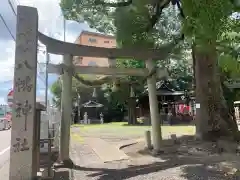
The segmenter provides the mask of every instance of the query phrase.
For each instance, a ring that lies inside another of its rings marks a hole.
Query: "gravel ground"
[[[123,179],[132,180],[238,180],[238,177],[229,176],[225,176],[224,173],[217,170],[208,168],[209,163],[190,161],[180,160],[174,157],[174,155],[169,158],[164,160],[160,158],[155,158],[151,156],[137,155],[133,155],[127,151],[124,151],[131,156],[130,160],[118,161],[113,162],[109,163],[103,163],[100,159],[88,145],[71,140],[71,157],[75,165],[72,169],[69,175],[71,177],[63,178],[57,178],[60,179],[65,180],[69,179],[74,180],[125,180]],[[116,143],[133,138],[139,138],[138,133],[132,133],[132,137],[129,133],[121,136],[113,131],[109,132],[101,131],[103,132],[81,132],[76,127],[75,131],[73,128],[74,133],[78,133],[82,136],[89,136],[93,137],[97,135],[110,142],[114,142]]]
[[[169,161],[164,161],[159,158],[154,158],[149,156],[145,156],[133,158],[123,161],[107,163],[102,163],[99,159],[93,152],[93,151],[84,145],[79,145],[79,144],[75,146],[78,153],[72,153],[72,157],[75,165],[72,171],[72,179],[77,180],[125,180],[123,179],[132,180],[237,180],[236,177],[225,176],[224,173],[210,169],[206,166],[202,164],[185,164],[184,162],[171,160]]]

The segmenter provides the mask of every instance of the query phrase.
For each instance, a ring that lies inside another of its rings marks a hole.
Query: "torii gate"
[[[168,45],[158,49],[123,49],[94,47],[78,45],[64,42],[53,39],[44,35],[38,31],[38,14],[36,8],[21,6],[17,6],[17,23],[16,46],[15,60],[14,79],[14,108],[12,121],[10,169],[9,180],[29,180],[37,175],[33,167],[36,160],[35,154],[37,142],[34,142],[34,133],[36,125],[35,115],[36,117],[36,85],[37,63],[37,44],[38,40],[45,44],[49,53],[64,55],[64,65],[49,65],[50,72],[63,73],[62,105],[61,114],[62,112],[60,139],[60,157],[62,161],[69,161],[69,156],[70,125],[72,108],[72,96],[71,92],[73,71],[82,73],[93,74],[118,75],[145,76],[151,74],[147,79],[152,127],[153,143],[153,147],[155,151],[159,151],[160,147],[161,137],[160,118],[158,110],[158,105],[156,93],[156,74],[151,72],[155,69],[154,60],[165,59],[172,50],[173,44]],[[74,56],[120,58],[145,59],[146,68],[142,69],[134,69],[109,67],[74,67],[72,63],[73,57]],[[24,126],[24,122],[27,122],[27,127]]]

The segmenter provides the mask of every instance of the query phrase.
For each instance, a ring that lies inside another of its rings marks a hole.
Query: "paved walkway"
[[[0,179],[3,180],[9,180],[9,161],[10,160],[6,161],[2,167],[0,169]]]
[[[114,161],[126,160],[130,158],[121,150],[119,150],[118,146],[113,145],[100,138],[85,138],[86,144],[88,144],[99,157],[104,163]]]
[[[70,154],[73,161],[74,165],[70,170],[63,169],[61,177],[57,177],[57,179],[68,180],[121,180],[198,180],[238,180],[236,177],[226,176],[223,172],[215,171],[207,166],[206,162],[197,160],[195,161],[184,158],[179,158],[179,154],[173,154],[167,157],[155,157],[139,154],[135,156],[123,148],[124,152],[130,157],[121,159],[122,151],[119,151],[119,146],[124,144],[124,142],[132,143],[128,139],[139,139],[139,135],[122,134],[114,132],[114,130],[106,130],[106,132],[99,132],[99,130],[91,133],[90,131],[82,133],[76,128],[75,130],[71,129],[75,136],[72,136],[71,143]]]
[[[132,176],[133,179],[139,179],[139,177],[135,178],[133,174],[135,174],[136,168],[128,169],[134,165],[143,165],[147,162],[143,160],[133,160],[124,153],[123,151],[119,150],[120,144],[117,146],[103,140],[99,138],[84,138],[84,143],[79,143],[73,139],[71,139],[71,147],[70,152],[72,161],[75,165],[73,169],[69,172],[69,176],[65,174],[65,177],[69,177],[75,180],[81,179],[82,180],[119,180],[128,179]],[[133,141],[128,141],[129,144]],[[121,141],[121,146],[123,143]],[[149,160],[148,163],[150,164]]]
[[[209,171],[205,165],[195,162],[191,163],[176,159],[171,156],[170,160],[158,158],[147,156],[130,157],[126,160],[114,161],[103,163],[101,159],[98,156],[91,148],[88,144],[82,144],[75,142],[77,141],[72,140],[71,145],[71,158],[75,164],[69,173],[62,176],[61,179],[66,180],[107,180],[199,180],[238,180],[234,178],[225,177],[222,172]],[[113,152],[107,150],[107,145],[103,148],[110,154]]]

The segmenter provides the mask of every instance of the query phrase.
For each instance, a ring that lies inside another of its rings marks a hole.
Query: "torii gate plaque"
[[[11,145],[10,170],[10,180],[31,180],[35,175],[32,166],[34,162],[34,148],[33,135],[36,101],[36,84],[37,62],[37,42],[38,38],[42,43],[46,45],[49,53],[64,55],[63,82],[63,88],[62,95],[63,101],[62,105],[61,136],[60,151],[62,160],[68,160],[69,156],[69,146],[70,126],[72,106],[71,97],[71,84],[73,71],[81,70],[81,68],[74,68],[72,64],[72,57],[75,56],[98,57],[121,58],[145,59],[147,69],[140,69],[96,68],[86,68],[84,73],[94,74],[98,73],[112,75],[135,75],[139,76],[150,73],[155,67],[154,66],[153,59],[165,59],[171,51],[174,43],[165,46],[158,49],[128,49],[104,48],[78,45],[55,40],[37,32],[38,28],[38,14],[36,8],[22,6],[18,6],[17,21],[17,31],[16,46],[15,61],[14,84],[14,106],[15,110],[13,113]],[[156,74],[149,76],[147,82],[148,86],[153,140],[153,147],[156,152],[160,150],[161,135],[160,120],[158,109],[158,104],[156,96]],[[61,66],[57,67],[53,67],[58,71]],[[26,121],[26,127],[24,124]]]

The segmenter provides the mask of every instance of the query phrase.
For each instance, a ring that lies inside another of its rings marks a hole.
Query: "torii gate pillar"
[[[60,136],[60,149],[59,151],[60,155],[59,160],[62,162],[69,162],[70,158],[69,155],[70,135],[70,129],[72,118],[71,116],[72,112],[72,70],[70,69],[64,69],[64,72],[62,76],[62,88],[61,111],[61,117]],[[63,60],[65,65],[69,67],[72,67],[72,62],[73,58],[72,55],[64,55],[64,56]]]
[[[158,107],[157,95],[156,90],[156,74],[155,74],[150,77],[147,78],[148,92],[149,100],[150,112],[152,129],[153,147],[154,152],[157,153],[160,151],[161,145],[160,145],[162,138],[161,134],[160,119]],[[154,63],[152,59],[148,59],[147,61],[146,59],[146,66],[149,70],[150,71],[155,67]]]

